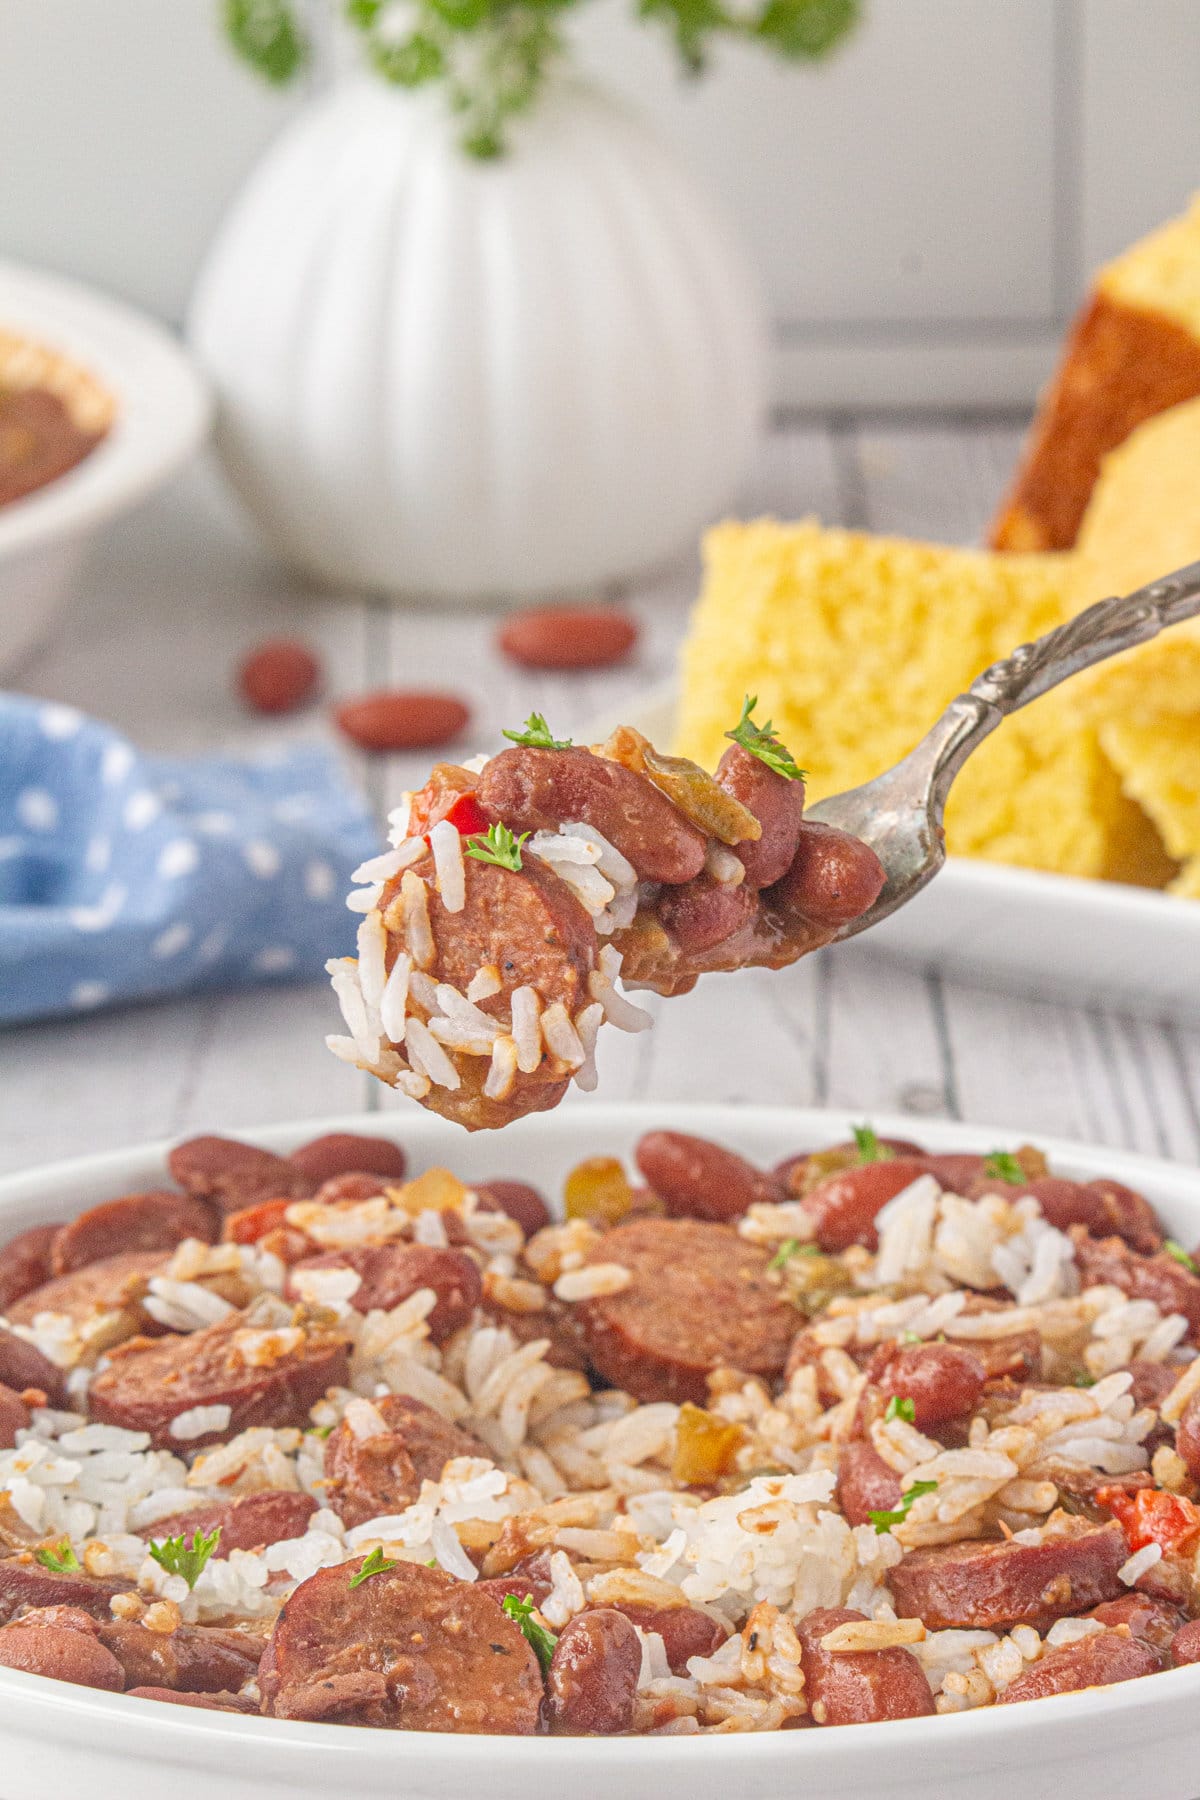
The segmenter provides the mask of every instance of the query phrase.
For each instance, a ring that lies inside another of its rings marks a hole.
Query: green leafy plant
[[[565,13],[583,0],[331,0],[362,40],[368,63],[386,80],[409,89],[441,82],[452,110],[462,118],[462,147],[480,159],[503,155],[509,122],[532,107],[548,74],[567,57],[562,21]],[[715,0],[634,0],[638,17],[669,32],[689,73],[702,73],[712,45],[722,39],[754,42],[789,60],[811,62],[826,57],[858,22],[863,0],[751,0],[747,6]],[[236,51],[268,82],[282,86],[298,76],[311,60],[312,44],[303,19],[304,0],[221,0],[225,30]]]
[[[151,1540],[148,1546],[150,1556],[169,1574],[181,1576],[192,1590],[217,1546],[221,1536],[221,1527],[217,1526],[207,1535],[196,1528],[189,1546],[183,1534],[158,1542]]]

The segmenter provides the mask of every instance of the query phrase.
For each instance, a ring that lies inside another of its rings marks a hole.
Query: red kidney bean
[[[800,825],[796,853],[787,874],[769,890],[769,903],[785,913],[794,913],[819,926],[837,927],[859,917],[876,901],[887,876],[877,856],[866,844],[837,828],[807,819]]]
[[[322,1253],[294,1264],[285,1290],[290,1298],[299,1296],[294,1274],[307,1269],[355,1269],[361,1276],[360,1286],[350,1298],[355,1311],[391,1310],[422,1288],[433,1289],[438,1301],[427,1319],[431,1340],[439,1345],[469,1320],[483,1295],[479,1266],[464,1251],[409,1243],[385,1243]]]
[[[527,1183],[503,1178],[490,1178],[485,1182],[475,1184],[475,1191],[483,1199],[492,1201],[498,1209],[514,1220],[521,1228],[527,1240],[553,1221],[550,1209],[537,1189]]]
[[[1176,1384],[1181,1372],[1179,1366],[1139,1359],[1135,1359],[1124,1366],[1134,1379],[1130,1392],[1137,1409],[1149,1407],[1157,1410]]]
[[[1140,1638],[1162,1655],[1168,1654],[1174,1637],[1185,1620],[1179,1607],[1146,1594],[1132,1590],[1118,1598],[1095,1607],[1088,1616],[1111,1628],[1126,1626],[1134,1637]]]
[[[386,1429],[366,1438],[357,1436],[343,1420],[326,1441],[324,1464],[326,1501],[350,1528],[377,1517],[397,1513],[418,1498],[423,1481],[439,1482],[447,1461],[459,1457],[482,1457],[487,1454],[478,1441],[420,1401],[405,1395],[382,1395],[375,1403]]]
[[[1176,1667],[1200,1662],[1200,1619],[1189,1621],[1176,1632],[1171,1645],[1171,1659]]]
[[[673,1674],[685,1677],[689,1660],[694,1657],[711,1657],[730,1634],[729,1627],[697,1608],[686,1606],[657,1608],[629,1603],[618,1603],[616,1608],[642,1631],[656,1633],[662,1639],[668,1664]]]
[[[1194,1481],[1200,1482],[1200,1394],[1196,1394],[1188,1403],[1176,1429],[1175,1445],[1177,1452],[1187,1466],[1189,1474]]]
[[[245,658],[238,671],[237,685],[245,701],[257,711],[271,714],[292,712],[314,695],[320,683],[321,669],[318,659],[308,645],[297,639],[273,639],[262,643]]]
[[[228,1693],[218,1694],[179,1692],[164,1687],[150,1685],[127,1688],[126,1697],[174,1704],[192,1708],[238,1714],[257,1715],[259,1710],[257,1704],[251,1699]]]
[[[839,1167],[858,1166],[858,1146],[852,1141],[845,1141],[828,1147],[822,1152],[800,1152],[786,1158],[775,1166],[774,1172],[786,1186],[790,1194],[799,1195],[802,1191],[808,1166],[814,1158],[838,1154],[843,1160]],[[912,1141],[895,1138],[881,1137],[877,1141],[882,1148],[892,1151],[897,1157],[920,1158],[923,1154],[921,1146]],[[837,1172],[837,1168],[831,1168],[824,1173],[829,1174]]]
[[[726,1148],[708,1140],[678,1132],[658,1130],[647,1133],[639,1141],[634,1152],[638,1168],[653,1192],[664,1202],[668,1215],[726,1222],[742,1216],[753,1202],[780,1202],[785,1196],[777,1179]]]
[[[1014,1680],[999,1697],[998,1704],[1009,1704],[1118,1683],[1151,1674],[1162,1668],[1162,1658],[1147,1642],[1121,1631],[1107,1630],[1051,1650]]]
[[[567,670],[604,667],[625,659],[637,641],[638,625],[629,614],[609,608],[550,606],[529,609],[510,615],[496,633],[497,646],[506,657],[526,668]]]
[[[32,1227],[9,1240],[0,1251],[0,1313],[7,1313],[12,1304],[50,1279],[52,1245],[61,1227],[58,1223]]]
[[[336,1177],[354,1174],[365,1174],[387,1177],[391,1181],[401,1181],[406,1174],[407,1158],[404,1150],[390,1139],[377,1136],[351,1133],[333,1133],[309,1141],[290,1154],[289,1160],[319,1186]]]
[[[863,1621],[866,1615],[848,1608],[823,1608],[812,1612],[796,1626],[801,1645],[806,1695],[814,1721],[822,1727],[933,1715],[935,1708],[930,1684],[918,1660],[902,1646],[855,1654],[826,1651],[820,1641],[842,1624]]]
[[[539,1608],[549,1596],[553,1585],[550,1550],[542,1550],[520,1560],[507,1575],[480,1580],[475,1583],[477,1591],[488,1593],[500,1604],[507,1597],[512,1596],[520,1599],[531,1598]]]
[[[755,890],[766,888],[781,880],[792,866],[797,850],[805,800],[805,787],[802,779],[789,779],[777,773],[741,746],[732,743],[722,756],[716,770],[716,781],[758,819],[763,831],[759,839],[732,845],[733,852],[744,865],[746,885]]]
[[[943,1190],[965,1195],[969,1194],[974,1184],[985,1177],[986,1157],[975,1153],[948,1152],[944,1153],[926,1153],[921,1158],[924,1169],[936,1179]]]
[[[572,1735],[610,1735],[630,1731],[641,1663],[641,1647],[635,1628],[624,1614],[609,1607],[576,1614],[560,1635],[546,1675],[548,1709],[552,1731]]]
[[[1134,1251],[1118,1236],[1100,1240],[1090,1237],[1082,1226],[1069,1228],[1082,1285],[1112,1284],[1132,1298],[1153,1300],[1165,1312],[1179,1312],[1188,1319],[1192,1342],[1200,1338],[1200,1278],[1192,1274],[1165,1251],[1146,1257]]]
[[[816,1239],[822,1249],[831,1253],[841,1252],[856,1243],[872,1250],[878,1249],[878,1235],[875,1225],[876,1216],[886,1203],[926,1172],[920,1160],[897,1157],[886,1161],[861,1164],[838,1172],[817,1184],[805,1197],[804,1204],[814,1222]]]
[[[744,883],[735,887],[720,883],[705,874],[685,884],[662,890],[658,908],[660,922],[681,952],[692,953],[706,951],[726,942],[755,919],[758,909],[757,894]]]
[[[397,691],[378,690],[344,702],[335,709],[334,716],[339,729],[361,748],[374,754],[445,745],[462,734],[470,719],[470,708],[454,694],[426,691]]]
[[[1142,1196],[1118,1183],[1100,1181],[1083,1183],[1056,1176],[1042,1176],[1030,1181],[1026,1190],[1036,1198],[1044,1216],[1050,1224],[1063,1231],[1074,1225],[1080,1225],[1094,1238],[1118,1236],[1138,1253],[1152,1254],[1162,1248],[1163,1235],[1154,1211]]]
[[[893,1511],[899,1503],[903,1485],[897,1472],[886,1463],[871,1443],[865,1440],[855,1440],[844,1445],[840,1451],[837,1475],[837,1498],[842,1511],[849,1523],[854,1526],[869,1524],[871,1511]]]
[[[118,1659],[94,1637],[82,1631],[60,1626],[25,1627],[17,1625],[0,1630],[0,1666],[73,1684],[120,1693],[124,1687],[124,1672]]]
[[[0,1384],[0,1449],[12,1449],[15,1445],[17,1431],[28,1428],[31,1414],[19,1394],[4,1384]]]
[[[939,1428],[974,1411],[981,1397],[987,1377],[985,1362],[963,1345],[931,1342],[908,1346],[893,1344],[882,1345],[870,1364],[868,1378],[885,1398],[896,1396],[913,1401],[913,1422],[919,1431],[936,1435]]]

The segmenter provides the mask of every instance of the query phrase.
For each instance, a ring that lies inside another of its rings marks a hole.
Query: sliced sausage
[[[1098,1621],[1108,1628],[1127,1626],[1133,1636],[1143,1640],[1162,1656],[1167,1654],[1176,1635],[1184,1622],[1184,1616],[1179,1608],[1165,1601],[1131,1589],[1118,1598],[1094,1608],[1088,1616]]]
[[[1184,1462],[1192,1479],[1200,1484],[1200,1394],[1196,1394],[1188,1403],[1176,1429],[1175,1445],[1177,1452]]]
[[[961,1628],[1002,1629],[1023,1622],[1043,1628],[1057,1618],[1082,1613],[1124,1591],[1117,1572],[1129,1555],[1124,1533],[1115,1521],[1102,1525],[1083,1525],[1072,1533],[1047,1538],[1040,1544],[970,1541],[912,1551],[887,1576],[900,1616],[921,1618],[929,1629]]]
[[[20,1395],[0,1382],[0,1448],[9,1449],[15,1447],[17,1431],[28,1428],[30,1422],[30,1412]]]
[[[561,1301],[547,1289],[543,1308],[533,1312],[512,1311],[489,1300],[484,1302],[484,1312],[490,1321],[507,1329],[520,1345],[544,1338],[550,1343],[544,1359],[552,1367],[586,1373],[591,1366],[583,1321],[578,1306]]]
[[[259,1709],[253,1699],[226,1692],[217,1694],[209,1693],[178,1692],[164,1687],[150,1686],[127,1688],[125,1697],[168,1703],[206,1710],[257,1716]]]
[[[183,1534],[190,1542],[196,1531],[206,1536],[219,1527],[221,1535],[212,1554],[215,1559],[227,1558],[233,1549],[251,1551],[303,1535],[318,1503],[309,1495],[298,1491],[263,1489],[228,1500],[210,1501],[160,1519],[138,1532],[142,1537],[157,1542]]]
[[[700,873],[706,856],[706,838],[646,776],[582,748],[553,750],[517,746],[492,758],[479,777],[478,800],[488,813],[515,831],[557,830],[560,824],[575,821],[585,823],[600,833],[633,865],[640,879],[674,884],[688,881]]]
[[[754,1202],[781,1202],[786,1196],[778,1181],[737,1154],[709,1140],[679,1132],[659,1130],[645,1134],[634,1149],[635,1160],[650,1189],[664,1202],[669,1216],[728,1222],[743,1215]]]
[[[351,1173],[376,1175],[394,1182],[403,1181],[407,1167],[407,1157],[403,1149],[391,1139],[373,1135],[350,1133],[332,1133],[309,1141],[290,1154],[288,1160],[312,1180],[318,1187],[336,1177]]]
[[[1140,1254],[1151,1255],[1161,1249],[1164,1235],[1154,1210],[1143,1196],[1120,1183],[1107,1179],[1099,1179],[1084,1183],[1048,1175],[1032,1179],[1025,1190],[1036,1197],[1043,1215],[1050,1224],[1063,1231],[1074,1225],[1081,1225],[1089,1236],[1100,1239],[1115,1235]]]
[[[259,1673],[265,1711],[274,1716],[416,1730],[529,1735],[537,1731],[544,1688],[537,1659],[520,1629],[489,1595],[476,1592],[475,1586],[419,1564],[403,1562],[352,1587],[351,1578],[362,1569],[362,1560],[322,1570],[297,1586],[278,1618]]]
[[[66,1393],[63,1373],[33,1345],[11,1332],[0,1328],[0,1382],[19,1394],[28,1389],[36,1389],[45,1394],[48,1404],[59,1408],[65,1403]]]
[[[864,842],[832,826],[806,819],[799,829],[796,851],[786,875],[767,892],[768,903],[785,916],[794,915],[819,926],[839,927],[866,912],[883,888],[887,875],[877,855]]]
[[[806,1695],[813,1719],[822,1727],[933,1715],[935,1708],[930,1684],[919,1662],[908,1650],[897,1646],[868,1652],[838,1653],[822,1648],[822,1639],[843,1624],[865,1620],[865,1614],[848,1608],[823,1608],[812,1612],[798,1624]]]
[[[884,1205],[927,1172],[920,1161],[903,1156],[887,1160],[861,1164],[833,1173],[810,1190],[804,1197],[804,1206],[814,1223],[815,1237],[822,1250],[836,1254],[858,1243],[873,1251],[879,1249],[875,1218]]]
[[[7,1624],[17,1613],[29,1608],[66,1607],[77,1608],[97,1618],[108,1618],[112,1598],[119,1593],[130,1591],[134,1584],[125,1580],[96,1578],[81,1571],[76,1573],[57,1573],[39,1564],[29,1552],[19,1556],[0,1559],[0,1623]]]
[[[1184,1624],[1176,1633],[1171,1643],[1171,1660],[1176,1667],[1200,1662],[1200,1618]]]
[[[617,1609],[643,1632],[657,1634],[662,1640],[668,1664],[673,1674],[686,1677],[688,1662],[694,1657],[707,1658],[713,1655],[731,1634],[729,1627],[701,1610],[687,1605],[659,1608],[629,1603],[617,1603]]]
[[[798,1317],[768,1273],[769,1255],[725,1225],[688,1219],[638,1218],[605,1234],[587,1260],[623,1265],[633,1277],[624,1290],[579,1303],[591,1362],[607,1381],[642,1400],[703,1401],[707,1392],[706,1375],[722,1365],[771,1379],[782,1372]]]
[[[235,1691],[258,1670],[263,1641],[244,1632],[212,1626],[181,1624],[171,1633],[156,1632],[133,1620],[111,1619],[97,1622],[98,1639],[120,1664],[127,1687],[154,1686],[189,1692]]]
[[[51,1250],[60,1224],[37,1225],[10,1239],[0,1250],[0,1314],[7,1314],[13,1304],[29,1292],[47,1282],[51,1275]]]
[[[483,1445],[423,1403],[407,1395],[390,1395],[373,1402],[388,1427],[388,1431],[361,1438],[344,1419],[325,1442],[325,1472],[327,1501],[348,1527],[400,1512],[419,1497],[422,1481],[440,1481],[446,1462],[458,1457],[489,1457]]]
[[[117,1254],[142,1251],[169,1251],[189,1237],[211,1244],[219,1235],[219,1222],[213,1207],[203,1198],[169,1191],[152,1191],[119,1198],[90,1208],[59,1231],[52,1246],[52,1266],[54,1275],[68,1274]]]
[[[1200,1340],[1200,1279],[1164,1251],[1147,1257],[1133,1250],[1117,1235],[1100,1240],[1090,1237],[1083,1227],[1076,1225],[1069,1229],[1081,1282],[1084,1287],[1103,1284],[1114,1285],[1132,1298],[1153,1300],[1164,1313],[1178,1312],[1188,1319],[1191,1341]]]
[[[871,1511],[887,1512],[895,1510],[901,1497],[903,1484],[897,1472],[880,1456],[871,1443],[865,1440],[856,1440],[842,1446],[839,1457],[837,1476],[837,1498],[843,1514],[852,1526],[869,1524]]]
[[[641,1665],[641,1646],[635,1627],[623,1613],[611,1608],[598,1608],[576,1615],[561,1632],[546,1675],[547,1708],[552,1732],[564,1735],[613,1735],[630,1731]]]
[[[475,1191],[482,1201],[492,1201],[496,1208],[515,1221],[528,1239],[552,1222],[552,1214],[545,1200],[536,1188],[524,1182],[500,1178],[489,1178],[486,1182],[475,1184]]]
[[[1154,1673],[1162,1667],[1162,1657],[1144,1640],[1117,1630],[1106,1630],[1051,1650],[1014,1680],[999,1697],[998,1704],[1009,1704],[1118,1683]]]
[[[227,1426],[186,1440],[189,1449],[228,1438],[252,1426],[305,1426],[310,1408],[334,1385],[347,1385],[349,1364],[346,1340],[331,1332],[307,1331],[292,1348],[279,1349],[270,1341],[273,1335],[249,1324],[245,1313],[235,1312],[218,1323],[187,1335],[170,1335],[153,1344],[140,1339],[120,1347],[90,1387],[90,1413],[98,1421],[149,1433],[158,1448],[180,1448],[169,1427],[177,1416],[198,1406],[226,1405],[231,1409]]]
[[[54,1278],[30,1292],[10,1307],[8,1317],[13,1324],[31,1325],[40,1312],[58,1312],[82,1322],[103,1311],[123,1314],[125,1320],[114,1322],[114,1337],[123,1328],[128,1332],[158,1329],[140,1305],[151,1277],[162,1269],[165,1259],[161,1251],[129,1251],[102,1259],[70,1274]]]
[[[758,840],[745,840],[731,847],[745,869],[745,885],[755,890],[769,887],[783,878],[795,860],[804,809],[805,789],[803,780],[783,777],[740,745],[733,744],[723,753],[716,771],[716,781],[757,818],[763,830]]]
[[[685,964],[689,958],[713,950],[733,938],[756,919],[759,911],[757,893],[744,884],[733,886],[721,883],[707,875],[701,875],[689,883],[663,889],[657,907],[659,920]]]
[[[172,1148],[167,1159],[171,1175],[188,1193],[212,1200],[222,1213],[239,1211],[259,1201],[279,1197],[310,1198],[319,1184],[294,1162],[266,1150],[234,1139],[208,1135],[194,1138]]]
[[[123,1691],[125,1683],[124,1672],[120,1663],[110,1650],[89,1634],[63,1626],[48,1625],[39,1627],[8,1626],[0,1631],[0,1666],[77,1685],[115,1692]]]
[[[939,1429],[973,1412],[978,1404],[988,1377],[986,1365],[973,1351],[960,1344],[930,1342],[906,1346],[895,1342],[882,1345],[869,1364],[868,1379],[884,1402],[894,1397],[912,1400],[914,1424],[919,1431],[937,1436]]]
[[[293,1298],[298,1292],[294,1279],[296,1272],[312,1269],[353,1268],[361,1277],[360,1286],[350,1298],[350,1303],[360,1314],[379,1309],[389,1311],[423,1288],[434,1290],[438,1301],[427,1319],[431,1340],[438,1345],[470,1320],[482,1296],[482,1282],[477,1264],[464,1251],[409,1243],[387,1243],[329,1252],[303,1259],[294,1265],[285,1291]]]

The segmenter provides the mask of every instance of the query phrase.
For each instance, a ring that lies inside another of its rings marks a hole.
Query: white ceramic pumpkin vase
[[[307,109],[272,148],[235,204],[206,261],[191,308],[189,335],[218,392],[218,444],[230,478],[278,552],[324,583],[444,600],[580,595],[666,561],[733,499],[762,415],[765,336],[758,293],[732,237],[671,151],[620,106],[580,84],[555,84],[513,131],[509,155],[486,163],[464,154],[441,101],[359,76]]]

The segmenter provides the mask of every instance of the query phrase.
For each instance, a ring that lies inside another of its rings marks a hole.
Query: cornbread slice
[[[1169,892],[1179,897],[1200,900],[1200,856],[1186,863],[1169,887]]]
[[[1068,548],[1074,543],[1103,458],[1147,418],[1200,394],[1200,199],[1188,211],[1139,242],[1098,272],[1091,295],[1071,328],[1057,371],[1038,410],[1015,481],[993,524],[990,540],[994,548],[1020,552]]]
[[[1137,802],[1155,823],[1168,853],[1181,861],[1200,855],[1200,715],[1164,714],[1148,723],[1136,723],[1124,717],[1112,717],[1099,727],[1100,745],[1117,773],[1126,796]]]
[[[791,525],[762,521],[718,526],[705,540],[705,581],[683,652],[678,748],[706,766],[714,767],[746,693],[758,695],[758,719],[769,718],[808,773],[813,799],[859,784],[899,760],[933,723],[948,702],[991,662],[1063,620],[1070,563],[1058,556],[1006,556],[822,528],[814,519]],[[951,852],[1063,873],[1161,885],[1174,871],[1141,808],[1125,796],[1092,726],[1055,691],[1007,721],[970,761],[956,782],[946,824]]]

